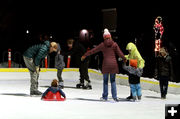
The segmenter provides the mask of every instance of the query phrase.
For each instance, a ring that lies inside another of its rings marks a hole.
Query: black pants
[[[166,96],[167,95],[168,85],[169,77],[165,76],[159,76],[158,79],[159,79],[159,83],[161,94],[161,96]]]
[[[84,80],[88,81],[90,83],[88,72],[89,60],[84,60],[84,61],[80,63],[79,69],[80,75],[80,83],[84,83]]]

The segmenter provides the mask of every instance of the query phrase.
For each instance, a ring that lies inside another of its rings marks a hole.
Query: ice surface
[[[33,97],[29,96],[30,80],[30,76],[29,72],[0,72],[0,119],[164,119],[165,115],[165,104],[180,104],[180,95],[168,94],[166,100],[160,100],[160,94],[152,91],[146,90],[142,90],[142,100],[139,102],[130,102],[123,100],[129,95],[130,91],[128,86],[117,85],[117,93],[119,98],[121,99],[120,102],[113,102],[111,95],[111,87],[109,84],[109,101],[105,102],[99,101],[102,94],[102,80],[91,79],[92,83],[92,90],[88,90],[78,89],[73,88],[79,81],[79,72],[63,72],[62,75],[66,88],[63,89],[67,97],[67,100],[63,102],[59,102],[53,101],[54,102],[42,101],[41,102],[40,97]],[[50,86],[52,79],[56,78],[56,72],[52,71],[47,72],[41,72],[39,80],[39,90],[43,92],[47,89],[47,86]]]

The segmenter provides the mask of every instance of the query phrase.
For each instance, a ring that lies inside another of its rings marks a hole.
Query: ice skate
[[[64,87],[64,83],[63,82],[59,82],[59,86],[62,90]]]
[[[127,100],[131,100],[133,97],[131,95],[126,98]]]
[[[161,99],[166,99],[166,95],[161,95]]]
[[[119,102],[119,99],[117,98],[112,99],[116,102]]]
[[[131,103],[132,102],[136,102],[136,97],[134,95],[131,100],[130,98]]]
[[[92,89],[91,83],[89,82],[87,82],[85,86],[84,85],[83,89]]]
[[[84,88],[84,83],[78,83],[76,86],[76,88]]]
[[[141,100],[141,96],[138,96],[138,100],[140,101]]]
[[[106,99],[102,97],[101,96],[100,100],[105,102],[106,101],[108,100]]]

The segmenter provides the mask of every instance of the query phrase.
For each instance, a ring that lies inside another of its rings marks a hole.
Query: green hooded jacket
[[[138,68],[144,68],[145,64],[145,62],[143,58],[141,56],[135,44],[134,44],[130,42],[130,43],[127,44],[126,49],[126,50],[130,50],[130,52],[127,56],[126,54],[125,56],[127,60],[133,59],[137,59],[138,62],[137,67]]]
[[[41,61],[42,60],[48,55],[50,47],[50,42],[48,41],[46,41],[42,44],[34,45],[29,48],[25,51],[23,55],[29,58],[33,58],[34,60],[34,64],[37,66],[39,66]]]

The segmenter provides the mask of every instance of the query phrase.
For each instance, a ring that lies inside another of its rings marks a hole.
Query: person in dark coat
[[[58,85],[58,80],[54,79],[51,84],[51,88],[50,86],[43,94],[41,99],[45,101],[64,101],[66,99],[66,95],[65,94]]]
[[[65,54],[68,55],[73,55],[78,68],[79,68],[80,76],[80,80],[79,78],[80,82],[75,86],[78,88],[88,89],[92,89],[91,82],[89,78],[88,69],[89,64],[90,60],[90,57],[88,57],[83,61],[81,61],[81,56],[82,58],[83,54],[87,52],[89,48],[89,41],[88,39],[89,35],[88,31],[84,29],[80,31],[80,35],[79,40],[75,41],[71,39],[68,40],[73,41],[69,44],[68,45],[71,50],[67,53]]]
[[[62,88],[64,88],[64,82],[62,78],[62,72],[65,66],[64,57],[61,53],[61,48],[59,43],[57,43],[58,47],[57,49],[57,53],[55,57],[55,67],[57,70],[57,75],[59,83],[59,86]]]
[[[38,81],[40,68],[40,64],[42,60],[46,57],[48,53],[50,53],[54,51],[56,52],[57,50],[57,46],[56,42],[51,42],[51,43],[48,41],[46,41],[42,44],[40,44],[34,45],[30,47],[24,52],[23,57],[25,64],[28,69],[30,73],[31,78],[30,95],[39,95],[43,94],[39,91],[38,90]]]
[[[172,59],[169,55],[165,48],[163,46],[161,49],[160,47],[159,55],[156,60],[156,65],[155,72],[157,75],[157,79],[159,80],[159,84],[160,88],[161,96],[162,99],[166,99],[166,97],[168,89],[168,81],[170,80],[171,72],[171,66],[172,64],[171,59]]]
[[[103,34],[104,42],[103,42],[96,47],[91,50],[87,52],[82,56],[81,60],[85,60],[86,57],[96,53],[102,50],[103,56],[102,72],[104,80],[103,81],[103,92],[102,97],[101,99],[105,101],[108,99],[108,80],[110,74],[111,87],[111,90],[112,96],[115,101],[118,101],[117,96],[116,84],[115,81],[116,73],[119,73],[119,70],[116,58],[116,54],[117,55],[120,57],[126,62],[126,59],[123,53],[120,49],[116,42],[113,41],[111,35],[108,30],[109,29],[105,29]]]

